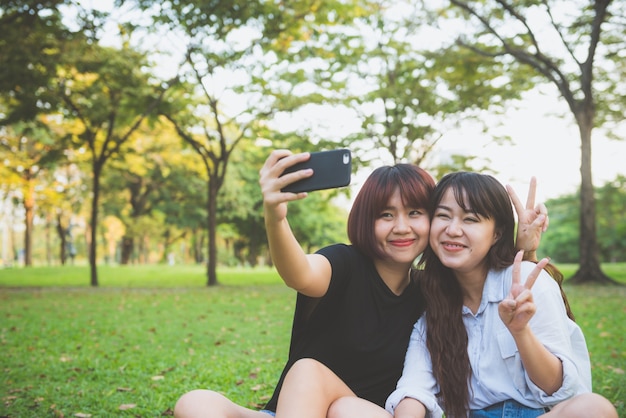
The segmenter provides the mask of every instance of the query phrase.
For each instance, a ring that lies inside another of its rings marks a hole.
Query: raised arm
[[[302,170],[280,177],[285,169],[301,161],[306,161],[309,157],[309,153],[293,154],[287,150],[275,150],[270,154],[260,172],[260,177],[259,181],[263,197],[265,227],[272,261],[281,277],[288,286],[308,296],[315,297],[323,296],[327,290],[330,282],[331,272],[331,265],[324,256],[316,254],[306,254],[296,239],[289,225],[287,218],[287,202],[304,199],[308,193],[299,193],[281,192],[282,188],[289,184],[312,175],[312,170]]]
[[[499,316],[515,340],[523,365],[531,380],[548,395],[554,394],[563,384],[563,367],[561,361],[542,344],[530,328],[529,322],[536,312],[536,308],[531,289],[542,270],[549,261],[545,258],[539,261],[529,275],[525,283],[521,285],[521,273],[522,251],[519,251],[515,258],[513,269],[512,285],[509,294],[499,305]]]
[[[516,242],[516,248],[519,250],[524,250],[524,260],[537,261],[536,252],[540,243],[542,233],[547,230],[549,223],[547,208],[542,204],[535,205],[535,201],[537,182],[535,177],[532,177],[530,183],[526,204],[524,207],[514,190],[509,184],[506,187],[514,207],[517,213],[518,223]]]

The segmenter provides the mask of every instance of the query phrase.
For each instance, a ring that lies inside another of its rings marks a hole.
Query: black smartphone
[[[299,163],[285,170],[282,175],[289,173],[308,168],[312,168],[314,172],[312,176],[295,182],[284,187],[281,191],[294,193],[336,188],[349,185],[351,180],[351,152],[347,149],[335,149],[335,150],[311,152],[309,160]]]

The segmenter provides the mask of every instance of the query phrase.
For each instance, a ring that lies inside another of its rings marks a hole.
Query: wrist
[[[510,332],[518,347],[518,349],[522,343],[532,337],[532,332],[528,324],[527,324],[522,328],[518,329],[514,329],[508,328]]]

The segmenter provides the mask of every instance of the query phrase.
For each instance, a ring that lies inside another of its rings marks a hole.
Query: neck
[[[463,302],[475,315],[481,303],[484,286],[486,279],[486,273],[461,274],[463,273],[455,273],[455,274],[463,293]]]

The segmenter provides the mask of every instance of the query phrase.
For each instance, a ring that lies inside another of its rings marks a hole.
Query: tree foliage
[[[587,192],[591,128],[614,132],[624,114],[624,49],[624,2],[543,1],[453,0],[454,7],[435,11],[424,9],[423,2],[376,0],[340,0],[303,2],[118,0],[115,5],[123,9],[113,43],[103,29],[113,23],[108,11],[84,9],[81,2],[51,1],[6,1],[1,11],[0,59],[0,136],[4,195],[20,196],[25,167],[38,169],[37,189],[34,214],[55,223],[63,260],[67,233],[78,214],[90,219],[89,238],[77,248],[89,247],[93,284],[97,286],[96,249],[99,245],[110,259],[121,243],[122,260],[164,259],[178,240],[186,242],[195,262],[207,262],[207,284],[217,284],[216,267],[221,263],[254,265],[267,259],[258,171],[272,148],[312,151],[347,145],[355,153],[355,170],[366,164],[408,161],[428,167],[436,178],[448,171],[460,169],[487,170],[488,162],[477,156],[443,155],[440,162],[432,158],[445,134],[469,121],[475,125],[504,111],[525,91],[546,80],[564,97],[581,129],[583,149],[581,208],[577,213],[571,200],[550,202],[552,224],[545,241],[549,255],[560,261],[577,255],[593,268],[595,246],[602,260],[619,258],[625,231],[613,215],[601,211],[620,206],[620,186],[596,190],[598,243],[594,244],[595,230],[589,228],[589,219],[596,220]],[[290,205],[290,222],[302,245],[311,251],[330,242],[345,241],[345,210],[333,205],[334,198],[348,190],[314,192],[306,199]],[[358,121],[346,133],[323,128],[325,120],[311,117],[311,110],[324,106]],[[144,43],[145,39],[176,40],[174,51],[168,42]],[[71,30],[65,26],[64,12],[72,12]],[[165,68],[175,72],[172,81],[159,74]],[[456,43],[446,44],[450,33],[461,34]],[[581,249],[569,248],[580,235]],[[167,66],[153,67],[154,56]],[[484,133],[492,135],[485,121]]]
[[[410,162],[424,166],[433,167],[437,164],[432,158],[438,143],[447,131],[470,119],[479,122],[485,110],[495,113],[503,111],[505,103],[520,97],[521,92],[530,86],[526,79],[526,71],[511,72],[505,81],[500,67],[491,60],[455,47],[447,47],[443,41],[423,42],[428,37],[434,37],[432,28],[427,25],[431,18],[419,3],[379,1],[374,12],[362,18],[358,26],[360,33],[343,40],[339,49],[344,64],[343,71],[352,83],[351,93],[344,102],[356,111],[361,121],[361,129],[346,138],[344,143],[358,150],[362,159],[369,160],[374,158],[395,162]],[[381,158],[383,149],[390,158]]]
[[[68,2],[63,0],[33,1],[16,1],[10,0],[4,2],[0,12],[0,25],[2,29],[0,37],[0,94],[3,100],[0,109],[0,125],[6,125],[21,121],[34,121],[39,114],[55,108],[59,100],[52,92],[58,63],[63,60],[63,44],[72,38],[73,34],[62,24],[62,15],[59,7]]]
[[[208,232],[207,285],[217,285],[217,219],[218,197],[224,182],[231,155],[243,140],[254,136],[253,132],[279,110],[290,110],[313,98],[309,95],[299,100],[290,92],[304,81],[296,75],[301,71],[293,62],[308,62],[311,57],[308,47],[310,38],[317,36],[324,28],[333,26],[350,19],[359,8],[348,8],[349,2],[336,1],[320,2],[293,2],[289,4],[255,1],[229,3],[208,1],[160,2],[138,0],[131,2],[151,15],[156,23],[170,29],[175,28],[182,34],[186,47],[180,77],[185,83],[172,98],[169,106],[163,106],[160,112],[171,122],[179,136],[198,154],[204,164],[207,176],[207,218]],[[239,109],[228,109],[224,104],[223,96],[237,96],[243,104]],[[132,3],[122,1],[118,4]]]
[[[97,269],[97,244],[98,210],[101,174],[108,160],[120,152],[121,147],[136,133],[142,122],[156,114],[156,110],[165,92],[170,86],[166,83],[151,81],[151,75],[144,70],[149,67],[145,55],[128,48],[117,49],[100,45],[83,38],[67,45],[66,60],[58,70],[56,93],[62,102],[65,117],[76,119],[79,124],[72,134],[72,139],[77,147],[84,146],[90,153],[92,183],[91,236],[89,250],[89,258],[91,269],[91,286],[98,286]]]
[[[626,204],[626,176],[617,176],[616,178],[595,189],[595,194],[598,205],[598,239],[601,262],[607,263],[616,262],[622,262],[626,260],[626,221],[623,216],[623,209]],[[543,240],[540,251],[557,262],[566,263],[575,263],[578,259],[578,252],[580,207],[577,203],[579,199],[579,194],[572,194],[549,200],[545,203],[549,207],[550,215],[550,227]]]
[[[64,145],[62,141],[58,141],[47,127],[34,121],[18,122],[9,127],[2,128],[4,134],[0,140],[0,156],[3,160],[5,168],[10,174],[5,180],[12,183],[13,188],[20,191],[19,196],[25,211],[24,230],[24,262],[26,266],[32,266],[32,233],[34,225],[35,207],[37,199],[37,190],[38,180],[46,171],[52,171],[58,160],[63,157]]]
[[[574,278],[574,282],[613,282],[601,270],[599,263],[599,250],[596,225],[596,203],[594,199],[591,164],[592,132],[594,128],[613,125],[623,118],[624,110],[623,63],[623,52],[626,46],[626,27],[623,23],[626,6],[622,1],[600,0],[596,1],[580,0],[575,1],[557,0],[550,1],[532,0],[513,2],[502,0],[471,1],[451,0],[452,7],[449,12],[456,21],[463,22],[457,42],[461,46],[482,56],[492,58],[494,63],[504,63],[506,71],[515,70],[519,66],[531,68],[535,72],[537,82],[546,82],[555,87],[568,106],[579,128],[581,150],[580,267]]]

